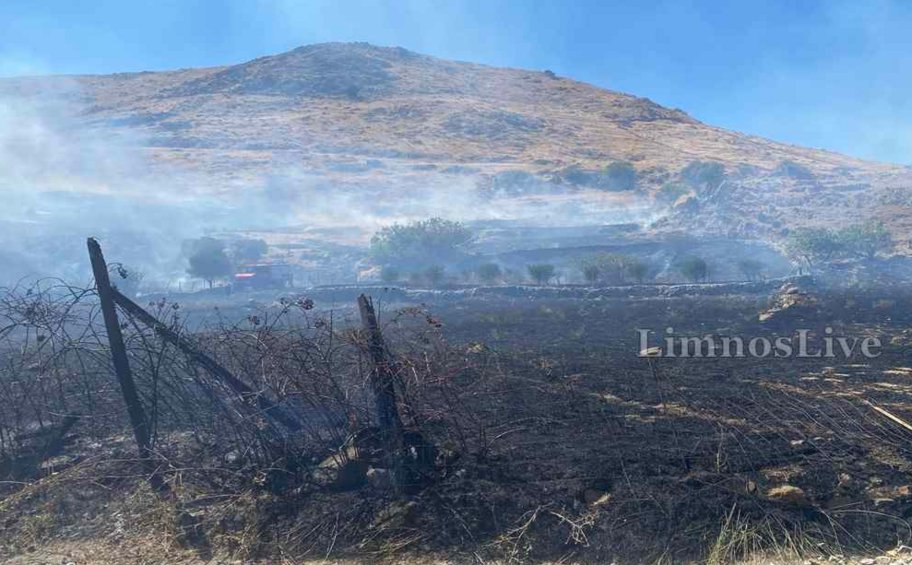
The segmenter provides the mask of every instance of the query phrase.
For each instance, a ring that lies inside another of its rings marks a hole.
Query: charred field
[[[912,294],[894,287],[860,290],[814,286],[808,278],[751,287],[685,286],[658,296],[637,296],[631,290],[586,297],[582,288],[560,294],[544,287],[468,295],[442,291],[418,299],[382,287],[336,290],[336,303],[349,307],[322,307],[319,294],[286,296],[244,312],[213,314],[211,306],[183,306],[165,301],[147,306],[160,319],[255,388],[279,402],[304,422],[298,434],[279,433],[262,413],[248,409],[160,336],[125,317],[123,328],[138,388],[153,429],[153,472],[169,486],[165,497],[148,485],[150,470],[138,458],[100,336],[95,300],[70,289],[25,290],[4,303],[7,329],[1,406],[5,481],[1,485],[2,556],[15,563],[59,559],[90,562],[797,562],[805,558],[851,562],[854,557],[887,550],[911,541],[909,326]],[[821,337],[829,326],[836,335],[877,336],[884,346],[877,358],[642,358],[636,328],[661,332],[667,326],[683,335],[793,336],[800,328]],[[410,444],[413,456],[426,462],[401,491],[389,484],[369,391],[372,371],[354,301],[345,297],[368,291],[376,304],[384,338],[394,360],[397,398],[406,432],[421,440]],[[190,329],[186,310],[204,307],[211,317]],[[36,443],[42,429],[59,441]],[[759,314],[773,308],[778,315],[759,322]],[[72,426],[60,431],[66,415],[77,417]],[[782,296],[802,296],[783,309]]]
[[[797,105],[773,121],[730,91],[743,81],[720,75],[714,93],[753,118],[716,128],[679,109],[556,73],[448,60],[395,47],[333,42],[309,45],[235,64],[155,71],[0,78],[0,490],[0,561],[15,563],[784,563],[912,563],[912,289],[912,168],[794,145],[728,129],[739,123],[797,122]],[[846,129],[872,155],[899,155],[901,119],[864,119],[870,136]],[[625,50],[605,49],[597,58],[619,62]],[[830,98],[840,91],[828,79],[818,88]],[[859,114],[854,99],[835,118]],[[169,43],[156,28],[154,51]],[[731,339],[749,349],[729,356]],[[737,57],[737,67],[765,57]],[[737,25],[767,21],[752,14]],[[776,344],[758,355],[752,344]]]

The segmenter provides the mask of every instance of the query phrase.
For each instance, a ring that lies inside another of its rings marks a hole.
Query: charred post
[[[395,486],[400,490],[406,486],[408,481],[405,462],[403,425],[398,410],[395,388],[395,372],[391,364],[385,343],[380,329],[372,302],[368,297],[362,294],[358,299],[358,303],[362,326],[367,342],[367,351],[371,358],[373,369],[371,376],[371,385],[375,400],[379,428],[383,445]]]
[[[164,489],[165,485],[154,471],[153,465],[149,425],[141,403],[129,363],[114,300],[115,291],[111,285],[106,263],[99,243],[93,238],[88,238],[87,245],[111,353],[113,365],[127,410],[140,458],[152,472],[149,479],[152,486],[158,490]]]

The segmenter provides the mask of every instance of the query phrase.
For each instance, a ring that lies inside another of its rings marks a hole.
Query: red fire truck
[[[293,286],[293,273],[290,265],[277,263],[261,264],[242,266],[234,276],[234,289],[239,290],[256,290],[282,288],[289,288]]]

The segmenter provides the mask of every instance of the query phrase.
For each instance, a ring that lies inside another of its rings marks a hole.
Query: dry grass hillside
[[[673,216],[674,226],[747,236],[781,234],[790,226],[868,217],[887,219],[901,243],[912,224],[908,211],[911,172],[907,167],[865,161],[826,151],[788,145],[703,124],[679,110],[663,108],[649,100],[560,77],[550,72],[500,68],[438,59],[401,49],[360,44],[317,44],[227,67],[87,76],[0,80],[0,93],[25,95],[64,90],[81,101],[81,122],[103,132],[138,140],[153,163],[188,169],[218,180],[222,186],[241,186],[287,166],[344,185],[378,181],[394,187],[400,179],[455,177],[489,178],[505,171],[527,171],[550,181],[572,168],[595,172],[616,161],[627,161],[637,169],[640,191],[652,196],[692,161],[721,161],[731,181],[709,200]],[[783,163],[798,165],[799,175],[783,169]]]

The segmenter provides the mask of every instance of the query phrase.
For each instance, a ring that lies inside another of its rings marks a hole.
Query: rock
[[[809,506],[810,502],[805,493],[801,488],[792,485],[784,484],[772,488],[766,492],[766,498],[772,501],[792,506],[802,507]]]
[[[838,477],[838,481],[837,488],[843,489],[847,489],[851,487],[853,483],[852,477],[847,473],[840,473]]]
[[[590,489],[592,488],[583,490],[583,499],[586,504],[592,506],[600,506],[606,504],[611,500],[611,494],[597,489]]]
[[[314,470],[313,478],[317,484],[337,490],[353,490],[364,485],[369,464],[363,460],[336,455],[328,457]],[[357,452],[352,452],[348,454],[357,456]]]
[[[406,501],[395,501],[379,512],[371,526],[372,528],[389,529],[395,530],[401,528],[410,523],[414,517],[414,511],[417,505],[414,501]]]
[[[388,490],[392,488],[393,484],[391,475],[387,469],[377,468],[370,467],[367,471],[366,476],[368,484],[373,488],[379,490]]]

